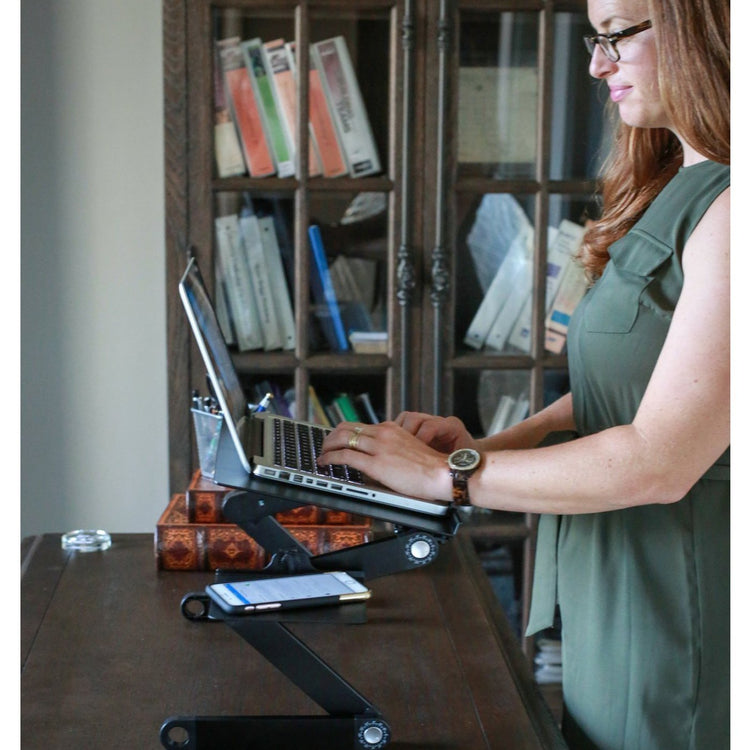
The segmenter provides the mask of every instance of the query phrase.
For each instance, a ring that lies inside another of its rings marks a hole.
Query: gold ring
[[[349,439],[348,444],[351,449],[356,450],[359,442],[360,436],[364,428],[359,427],[355,427],[352,435]]]

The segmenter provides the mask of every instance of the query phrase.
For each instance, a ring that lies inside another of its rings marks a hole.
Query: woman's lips
[[[610,97],[613,102],[619,102],[628,94],[632,87],[626,86],[610,85]]]

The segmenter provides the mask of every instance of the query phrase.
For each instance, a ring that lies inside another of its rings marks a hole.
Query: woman
[[[563,731],[571,747],[632,749],[725,748],[729,742],[729,0],[589,0],[591,74],[606,81],[621,121],[604,182],[602,218],[588,231],[582,257],[593,284],[574,316],[567,339],[572,392],[523,422],[497,435],[475,441],[458,419],[406,413],[382,425],[341,424],[326,440],[320,463],[348,463],[401,492],[439,500],[467,497],[476,506],[541,514],[530,633],[550,625],[557,602],[562,617],[565,715]],[[561,445],[537,447],[548,434],[573,429],[579,437]],[[456,464],[446,465],[447,453],[468,447],[468,462]]]

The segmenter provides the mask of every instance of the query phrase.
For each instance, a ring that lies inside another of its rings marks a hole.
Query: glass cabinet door
[[[464,415],[477,434],[485,434],[489,427],[507,427],[565,392],[566,379],[551,375],[565,369],[567,321],[586,287],[582,270],[574,260],[588,219],[597,216],[596,185],[606,133],[601,85],[587,74],[588,56],[581,39],[588,27],[584,3],[546,3],[544,8],[521,0],[498,10],[483,2],[440,3],[443,15],[438,25],[445,68],[442,117],[451,124],[437,148],[454,159],[455,169],[437,169],[437,201],[446,207],[435,219],[431,301],[435,320],[432,356],[436,366],[427,410]],[[446,276],[444,295],[434,291]]]
[[[341,419],[333,405],[345,394],[353,403],[365,396],[372,408],[357,414],[364,422],[388,414],[398,382],[390,363],[395,325],[388,296],[396,261],[393,208],[401,187],[393,180],[393,152],[401,138],[392,126],[399,107],[396,96],[400,59],[391,42],[399,2],[377,2],[347,6],[326,2],[283,3],[239,1],[234,6],[210,5],[210,31],[200,55],[211,60],[211,80],[197,58],[194,80],[213,103],[213,124],[205,148],[194,151],[193,174],[211,173],[211,179],[196,183],[196,202],[205,197],[205,206],[192,226],[193,243],[213,272],[214,294],[222,325],[249,401],[273,391],[279,411],[315,421]],[[270,270],[268,253],[275,254],[276,276]]]

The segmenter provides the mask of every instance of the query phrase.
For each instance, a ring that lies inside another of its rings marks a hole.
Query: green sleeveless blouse
[[[559,603],[563,633],[563,688],[566,711],[564,732],[571,747],[632,750],[720,750],[729,746],[729,449],[679,503],[634,507],[618,511],[567,516],[541,516],[539,528],[533,597],[528,634],[552,625],[555,605]],[[574,414],[578,433],[583,436],[632,421],[662,348],[683,284],[681,256],[686,240],[716,197],[729,185],[729,167],[708,161],[680,169],[629,233],[610,247],[611,259],[601,277],[580,303],[569,326],[568,353]]]

